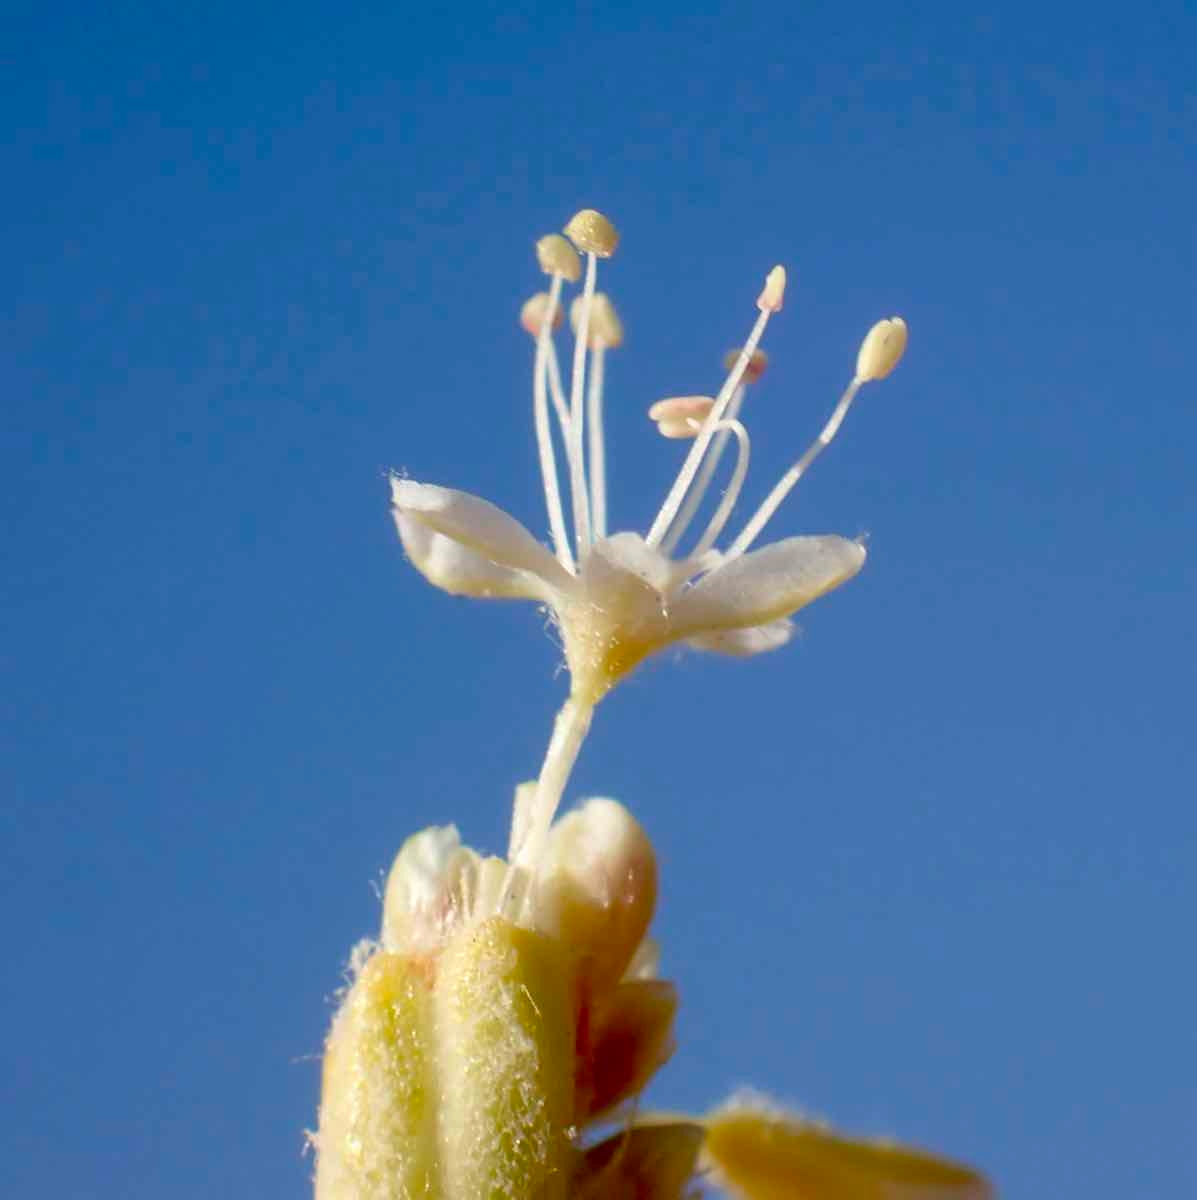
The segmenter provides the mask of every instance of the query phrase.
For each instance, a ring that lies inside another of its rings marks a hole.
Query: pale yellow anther
[[[649,418],[657,423],[659,433],[668,438],[682,439],[695,437],[714,405],[714,398],[705,396],[683,396],[664,399],[653,404],[648,411]]]
[[[879,321],[870,330],[862,342],[857,358],[856,377],[860,382],[876,381],[884,378],[890,374],[902,357],[907,344],[907,325],[901,317],[894,317]]]
[[[609,257],[614,253],[620,236],[612,224],[601,212],[590,209],[584,209],[575,214],[565,226],[564,232],[579,250],[604,258]]]
[[[525,301],[520,312],[520,326],[534,337],[539,336],[549,302],[548,293],[541,292],[535,294]],[[560,327],[565,316],[560,305],[556,305],[553,312],[552,326],[554,330]]]
[[[571,282],[579,281],[581,274],[581,261],[576,251],[567,239],[560,234],[551,234],[543,237],[536,242],[536,253],[539,265],[546,275],[559,275]]]
[[[587,341],[589,349],[603,348],[608,349],[615,348],[622,344],[624,333],[622,324],[614,307],[606,293],[596,291],[592,298]],[[576,297],[571,305],[570,314],[571,327],[576,335],[580,322],[580,316],[584,298]]]
[[[756,382],[763,374],[768,364],[768,356],[765,351],[758,348],[752,354],[743,375],[744,382],[749,383]],[[735,366],[741,352],[740,347],[728,351],[723,360],[723,368],[730,372]]]
[[[757,305],[759,309],[773,313],[780,311],[783,305],[786,282],[786,272],[783,266],[777,265],[769,273],[757,301]]]

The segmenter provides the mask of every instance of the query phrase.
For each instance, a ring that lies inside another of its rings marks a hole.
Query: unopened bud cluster
[[[595,799],[556,822],[535,878],[462,846],[452,827],[425,830],[403,845],[387,880],[381,938],[361,963],[333,1025],[326,1050],[318,1145],[317,1200],[473,1200],[478,1197],[557,1198],[630,1194],[605,1190],[614,1150],[580,1150],[575,1133],[638,1093],[673,1050],[674,986],[655,977],[656,949],[645,939],[655,903],[657,874],[653,848],[637,822],[616,801]],[[686,1155],[670,1169],[684,1181],[693,1171],[698,1145],[667,1136],[651,1147],[653,1161]],[[625,1156],[616,1175],[630,1187],[636,1174],[658,1168]],[[505,896],[533,892],[521,920],[505,915]]]

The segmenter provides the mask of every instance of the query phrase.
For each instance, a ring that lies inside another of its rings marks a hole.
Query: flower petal
[[[550,552],[519,522],[488,501],[461,491],[407,480],[391,475],[393,504],[400,513],[461,544],[497,565],[529,571],[557,587],[567,587],[572,578]]]
[[[779,648],[790,641],[796,628],[791,620],[784,619],[762,625],[734,630],[722,630],[687,638],[687,644],[697,649],[737,657],[747,657]]]
[[[392,510],[402,543],[412,563],[433,584],[452,594],[480,598],[511,598],[547,601],[551,600],[551,588],[538,576],[526,571],[497,565],[460,542],[440,533],[396,507]]]
[[[861,543],[833,535],[792,537],[736,558],[725,566],[716,568],[680,596],[671,607],[670,617],[675,636],[684,637],[769,624],[789,615],[856,575],[867,555]]]

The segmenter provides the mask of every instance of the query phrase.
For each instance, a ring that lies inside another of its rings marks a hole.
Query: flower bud
[[[564,232],[579,250],[603,258],[610,257],[615,251],[619,238],[618,232],[606,216],[596,210],[586,209],[575,214],[565,226]]]
[[[330,1032],[325,1050],[315,1192],[316,1200],[388,1200],[397,1195],[437,1195],[435,1080],[432,1075],[431,986],[429,973],[415,957],[381,952],[370,958],[347,995]]]
[[[628,810],[614,800],[597,798],[559,819],[550,831],[538,887],[537,927],[572,949],[578,959],[580,972],[597,994],[612,987],[619,981],[646,933],[655,906],[657,879],[655,856],[647,835]]]
[[[439,1089],[436,1097],[439,1159],[445,1200],[526,1196],[565,1200],[571,1173],[569,1132],[573,1122],[573,1061],[575,1038],[572,1003],[573,979],[565,949],[549,939],[496,917],[459,932],[442,954],[434,1000],[434,1022],[440,1053]]]
[[[877,322],[870,330],[864,339],[858,352],[856,377],[861,383],[881,380],[891,373],[902,357],[907,344],[907,326],[902,318],[895,317]]]
[[[532,1195],[549,1200],[566,1200],[573,1166],[575,1018],[573,960],[566,947],[496,916],[457,928],[438,949],[422,956],[377,951],[365,964],[336,1017],[326,1045],[316,1179],[316,1200],[392,1200],[406,1196],[453,1200]]]
[[[481,913],[495,913],[507,868],[501,859],[480,856],[471,848],[462,846],[455,826],[431,827],[409,837],[402,846],[389,873],[384,894],[381,946],[388,951],[429,953],[437,949],[459,927]]]
[[[550,234],[538,240],[536,244],[536,253],[539,265],[546,275],[559,275],[571,282],[579,281],[581,274],[581,264],[578,254],[568,240],[560,234]]]
[[[525,301],[520,312],[520,323],[523,329],[534,337],[539,337],[549,302],[548,293],[538,292]],[[552,324],[554,330],[560,327],[565,317],[560,304],[554,306]]]
[[[581,1107],[579,1114],[584,1120],[592,1120],[641,1092],[656,1071],[668,1061],[674,1051],[673,1026],[678,1003],[677,990],[673,984],[659,979],[619,983],[608,995],[597,998],[591,1018],[592,1032],[589,1053],[580,1057],[580,1075],[577,1086]]]

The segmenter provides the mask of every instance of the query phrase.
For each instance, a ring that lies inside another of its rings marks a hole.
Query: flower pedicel
[[[740,416],[747,389],[766,368],[760,338],[785,297],[785,270],[772,269],[756,302],[760,314],[716,396],[669,397],[648,411],[662,436],[693,439],[682,468],[646,534],[608,531],[603,430],[604,358],[624,336],[615,307],[596,287],[597,260],[613,254],[619,236],[604,215],[587,209],[535,247],[550,287],[524,304],[520,322],[535,339],[533,413],[553,550],[511,517],[478,496],[391,476],[395,520],[408,557],[431,582],[456,595],[530,599],[547,607],[561,633],[571,681],[537,780],[517,788],[507,858],[484,858],[462,845],[455,827],[427,829],[404,843],[387,881],[381,938],[355,951],[353,979],[327,1038],[318,1144],[316,1200],[683,1200],[704,1176],[748,1200],[980,1200],[991,1195],[982,1177],[965,1167],[887,1142],[855,1142],[749,1095],[703,1118],[636,1114],[636,1097],[673,1051],[674,985],[657,978],[657,952],[648,934],[658,880],[652,844],[631,814],[614,800],[593,800],[553,822],[597,702],[645,657],[673,643],[741,657],[779,648],[790,639],[792,613],[857,574],[866,556],[861,543],[833,535],[793,537],[752,549],[770,517],[837,430],[861,385],[887,376],[905,351],[906,327],[899,317],[876,323],[861,345],[853,377],[821,433],[723,549],[717,549],[748,470],[749,436]],[[694,544],[679,550],[729,441],[738,452],[727,489]],[[584,281],[570,313],[575,339],[567,389],[551,334],[563,321],[562,285]],[[555,419],[564,451],[572,533],[568,530],[551,426]],[[597,1121],[619,1123],[605,1140],[591,1135]]]

